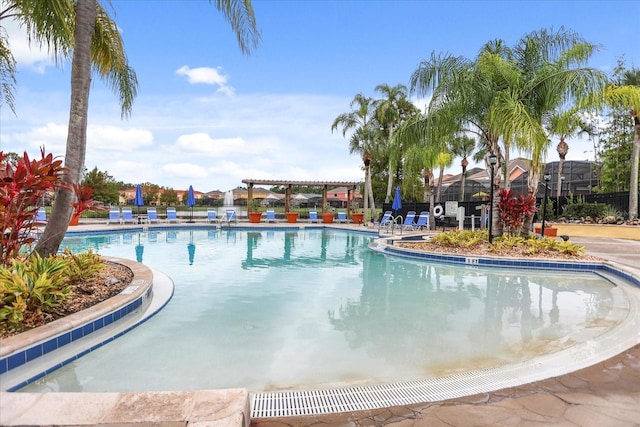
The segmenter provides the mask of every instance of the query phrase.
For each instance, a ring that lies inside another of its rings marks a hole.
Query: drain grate
[[[454,398],[492,391],[497,389],[519,385],[530,380],[520,372],[507,372],[501,369],[467,373],[411,382],[321,390],[254,393],[251,399],[251,418],[263,418],[297,416],[329,414],[364,410],[444,400]],[[529,373],[537,370],[532,366],[528,366]],[[519,371],[524,368],[521,364]]]

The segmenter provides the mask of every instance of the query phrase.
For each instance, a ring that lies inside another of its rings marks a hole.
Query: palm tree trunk
[[[68,172],[64,180],[69,187],[58,189],[51,216],[35,250],[40,256],[47,256],[56,253],[65,235],[72,212],[73,193],[71,187],[72,183],[79,183],[84,166],[86,147],[86,135],[88,107],[91,75],[91,46],[96,20],[97,0],[78,0],[76,7],[76,17],[74,49],[71,71],[71,97],[70,114],[65,158],[65,162]]]
[[[640,161],[640,119],[638,116],[637,112],[634,112],[634,140],[632,148],[631,168],[630,175],[629,211],[629,218],[634,219],[638,217],[638,184]]]
[[[372,187],[372,183],[371,174],[369,170],[368,182],[366,184],[368,187],[368,192],[370,205],[371,215],[372,220],[376,221],[376,212],[375,201],[373,192]]]

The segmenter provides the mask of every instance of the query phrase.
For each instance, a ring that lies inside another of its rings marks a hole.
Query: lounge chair
[[[275,217],[275,212],[272,210],[267,210],[266,213],[266,221],[269,222],[277,222],[276,218]]]
[[[237,218],[235,210],[231,209],[229,209],[226,211],[225,220],[229,223],[233,222],[232,221],[237,223]]]
[[[317,211],[310,211],[309,214],[309,221],[310,223],[314,222],[319,223],[320,221],[319,217],[318,219]]]
[[[207,211],[207,222],[218,222],[217,212],[215,208],[208,208]]]
[[[411,229],[411,230],[415,229],[415,225],[414,220],[415,220],[416,212],[414,211],[408,211],[402,226],[403,229]]]
[[[112,222],[118,223],[122,223],[121,214],[120,209],[118,208],[111,207],[109,210],[107,224],[109,224]]]
[[[390,225],[392,221],[392,211],[385,211],[382,217],[379,222],[374,222],[374,225],[378,225],[380,227],[386,227]]]
[[[151,223],[154,222],[158,223],[159,221],[157,214],[157,211],[155,207],[151,207],[147,208],[147,223]]]
[[[339,223],[345,223],[349,222],[349,221],[346,216],[346,212],[342,211],[340,211],[338,212],[337,221]]]
[[[136,222],[133,216],[132,209],[127,207],[123,207],[122,210],[122,216],[121,223],[126,224],[124,223],[130,222],[134,224]]]
[[[174,222],[178,222],[177,214],[176,209],[175,207],[167,207],[166,214],[166,221],[167,223]]]
[[[427,211],[422,211],[419,215],[417,222],[416,220],[415,228],[418,229],[422,229],[424,228],[429,229],[429,212]]]
[[[44,207],[40,207],[42,208],[38,208],[35,219],[35,222],[40,223],[46,223],[47,221],[47,216],[46,211]]]

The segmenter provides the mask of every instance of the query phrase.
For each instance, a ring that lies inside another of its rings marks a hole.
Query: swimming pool
[[[90,247],[102,254],[133,258],[170,275],[176,284],[175,297],[158,315],[126,335],[26,387],[21,391],[136,391],[244,387],[254,391],[323,388],[417,380],[524,361],[594,339],[620,322],[630,309],[622,290],[598,274],[565,272],[485,268],[418,261],[387,256],[369,249],[370,235],[328,229],[240,231],[242,230],[199,229],[165,229],[68,237],[63,244],[77,251]]]

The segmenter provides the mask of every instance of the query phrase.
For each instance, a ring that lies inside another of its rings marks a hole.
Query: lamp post
[[[543,238],[545,234],[545,232],[546,207],[548,195],[549,183],[550,179],[550,175],[546,174],[544,176],[545,187],[545,191],[543,203],[542,221],[541,230],[541,234]]]
[[[493,211],[494,182],[494,169],[497,162],[497,156],[492,153],[489,155],[490,173],[490,193],[489,228],[489,243],[492,243],[493,237],[492,233]]]

